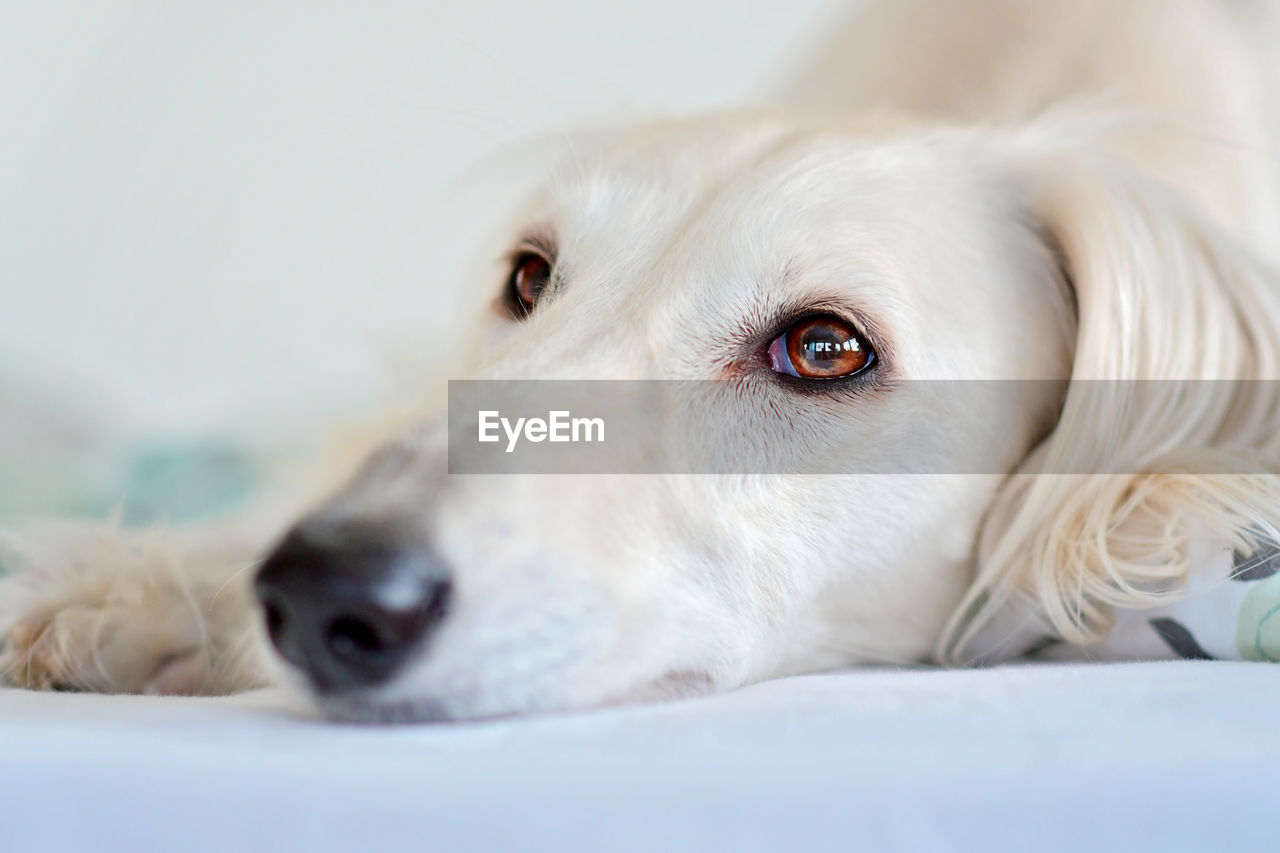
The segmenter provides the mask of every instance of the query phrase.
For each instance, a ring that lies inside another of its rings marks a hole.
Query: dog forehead
[[[674,122],[647,128],[604,145],[591,156],[577,155],[553,174],[536,206],[555,231],[564,257],[584,260],[593,253],[606,253],[610,260],[652,258],[657,251],[682,250],[682,254],[709,255],[724,251],[774,257],[780,252],[840,251],[845,243],[883,246],[914,241],[923,233],[943,228],[953,234],[975,221],[973,207],[980,194],[973,170],[963,159],[967,140],[948,140],[945,135],[893,133],[845,125],[830,126],[774,117],[738,116]]]
[[[965,341],[987,336],[1011,297],[1007,230],[1022,231],[1002,183],[992,179],[980,140],[962,132],[824,126],[774,120],[702,121],[650,129],[579,160],[552,182],[544,218],[554,231],[567,277],[556,311],[625,318],[651,341],[727,329],[756,334],[780,315],[811,305],[849,305],[891,335],[908,367],[921,375],[937,373],[938,345],[951,353],[974,351]],[[965,372],[983,372],[955,354],[946,357]]]

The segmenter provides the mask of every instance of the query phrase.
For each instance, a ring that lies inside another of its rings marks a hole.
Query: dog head
[[[1060,494],[1030,503],[1011,473],[1088,432],[1054,430],[1060,415],[1075,412],[1065,382],[1083,371],[1125,379],[1165,369],[1158,346],[1131,361],[1098,359],[1173,315],[1199,329],[1232,309],[1204,315],[1204,294],[1223,271],[1201,262],[1182,293],[1154,295],[1167,271],[1156,256],[1171,241],[1197,258],[1219,258],[1194,222],[1141,203],[1148,191],[1070,154],[1048,154],[1042,138],[886,122],[858,127],[756,115],[711,117],[642,128],[577,151],[528,204],[486,286],[495,294],[481,330],[464,341],[476,380],[677,381],[680,387],[652,423],[653,448],[680,448],[681,467],[611,476],[510,471],[500,476],[449,473],[449,436],[442,416],[418,421],[376,450],[347,485],[292,530],[262,568],[257,582],[272,641],[329,713],[346,718],[465,718],[656,699],[733,687],[772,676],[867,662],[919,662],[947,654],[947,639],[969,629],[955,618],[994,586],[978,552],[994,554],[1000,577],[1052,600],[1065,583],[1016,575]],[[1107,319],[1135,294],[1144,301],[1133,328]],[[1235,371],[1258,357],[1241,343],[1214,370]],[[913,393],[924,384],[982,389],[979,395]],[[783,462],[767,471],[749,462],[759,453]],[[1197,424],[1225,416],[1197,411]]]

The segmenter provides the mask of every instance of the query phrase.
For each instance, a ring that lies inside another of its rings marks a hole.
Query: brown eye
[[[527,314],[536,304],[542,291],[550,281],[552,270],[551,262],[542,255],[531,252],[524,252],[515,257],[508,285],[509,299],[519,315]]]
[[[834,315],[819,315],[801,320],[772,342],[768,350],[771,365],[775,372],[803,379],[830,380],[850,377],[866,370],[875,361],[875,354],[849,323]]]

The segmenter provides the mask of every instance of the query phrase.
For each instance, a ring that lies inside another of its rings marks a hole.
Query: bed
[[[0,849],[8,851],[389,850],[871,850],[926,849],[1093,850],[1276,849],[1275,768],[1280,765],[1280,671],[1265,664],[1182,661],[1109,665],[1028,665],[969,671],[867,670],[791,678],[683,703],[478,723],[380,728],[325,723],[285,692],[263,691],[222,700],[0,692],[0,737],[5,755]]]

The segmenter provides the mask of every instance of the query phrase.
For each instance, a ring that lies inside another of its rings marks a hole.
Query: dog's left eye
[[[875,353],[851,325],[839,317],[824,314],[803,319],[771,342],[768,353],[772,369],[778,373],[804,379],[831,380],[851,377],[868,369],[875,362]]]
[[[512,260],[512,271],[507,284],[508,300],[517,316],[522,316],[530,312],[536,304],[542,292],[550,281],[552,273],[552,262],[539,253],[528,251],[519,254]]]

